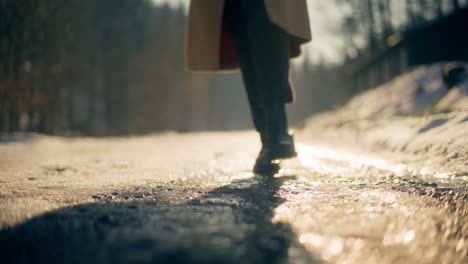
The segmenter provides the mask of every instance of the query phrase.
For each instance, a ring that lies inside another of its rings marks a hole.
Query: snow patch
[[[305,125],[299,134],[302,139],[316,144],[340,147],[362,152],[383,153],[399,162],[404,159],[418,167],[418,171],[424,170],[433,176],[462,179],[466,180],[468,176],[468,103],[468,64],[449,62],[444,62],[431,65],[420,66],[374,89],[361,93],[353,98],[344,106],[334,111],[318,114],[305,121]],[[448,85],[444,77],[449,69],[455,67],[461,67],[465,69],[455,85]]]

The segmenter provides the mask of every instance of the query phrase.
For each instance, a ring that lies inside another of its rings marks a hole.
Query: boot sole
[[[275,174],[279,172],[280,168],[279,164],[272,163],[268,165],[270,166],[264,166],[260,168],[260,167],[255,166],[253,170],[253,171],[255,174],[264,175],[271,175]]]

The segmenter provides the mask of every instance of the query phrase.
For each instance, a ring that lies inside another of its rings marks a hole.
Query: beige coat
[[[234,54],[233,45],[229,39],[225,37],[223,30],[223,18],[224,0],[192,0],[190,6],[188,21],[188,25],[186,51],[186,66],[187,70],[192,71],[213,72],[234,69],[238,68],[238,61]],[[311,34],[306,0],[264,0],[268,15],[271,21],[287,32],[290,37],[290,50],[291,57],[299,56],[300,52],[300,45],[311,40]]]

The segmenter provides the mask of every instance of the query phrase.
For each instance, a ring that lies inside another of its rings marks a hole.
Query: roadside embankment
[[[303,141],[381,155],[398,162],[408,163],[417,170],[416,174],[430,175],[441,178],[453,178],[463,182],[468,181],[468,64],[456,63],[440,63],[418,67],[380,86],[357,95],[341,108],[313,116],[303,123],[299,135]]]

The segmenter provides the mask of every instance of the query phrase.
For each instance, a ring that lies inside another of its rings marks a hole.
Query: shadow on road
[[[115,202],[86,204],[60,209],[32,219],[11,229],[0,231],[0,263],[231,263],[318,263],[295,240],[295,236],[289,225],[281,224],[272,224],[273,209],[285,201],[275,194],[284,181],[293,178],[285,176],[266,180],[253,178],[234,181],[227,185],[211,191],[194,200],[181,204],[154,202]]]

